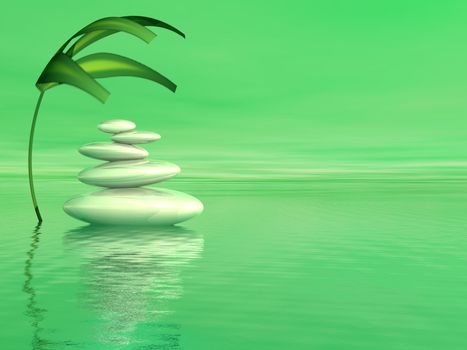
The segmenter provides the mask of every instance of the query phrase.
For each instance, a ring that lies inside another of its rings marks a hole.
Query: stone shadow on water
[[[200,258],[203,250],[204,240],[200,234],[175,226],[164,228],[126,227],[118,227],[87,225],[67,232],[64,238],[65,249],[78,256],[81,262],[81,277],[84,289],[79,301],[83,307],[93,312],[98,318],[94,334],[98,337],[93,341],[106,348],[126,346],[137,349],[176,349],[180,347],[180,325],[170,321],[171,307],[170,301],[179,298],[182,293],[181,272],[196,259]]]

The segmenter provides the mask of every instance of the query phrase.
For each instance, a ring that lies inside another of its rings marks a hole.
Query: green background
[[[11,2],[4,6],[0,26],[2,50],[0,57],[1,162],[0,307],[0,341],[2,349],[284,349],[372,349],[390,350],[465,349],[467,277],[467,193],[466,189],[467,123],[467,3],[463,1],[201,1]],[[138,129],[159,132],[163,139],[147,146],[151,158],[172,161],[182,167],[182,174],[161,186],[194,194],[205,204],[205,213],[174,230],[91,228],[67,216],[60,207],[69,197],[94,190],[75,179],[80,169],[99,163],[79,155],[76,149],[84,143],[108,140],[96,127],[97,122],[113,118],[126,118],[135,121]],[[153,29],[160,35],[149,45],[124,34],[114,35],[81,52],[115,52],[145,63],[174,80],[179,86],[176,95],[148,81],[131,78],[113,78],[100,80],[112,94],[105,105],[69,85],[47,91],[38,119],[34,157],[36,191],[45,222],[37,232],[28,190],[26,159],[30,120],[39,91],[33,85],[49,58],[69,36],[94,19],[114,15],[145,15],[166,21],[188,34],[186,40],[161,29]]]
[[[34,86],[37,77],[56,49],[74,32],[94,19],[111,15],[141,14],[162,19],[182,29],[188,35],[186,40],[161,29],[155,31],[160,35],[149,45],[125,34],[114,35],[85,50],[82,54],[101,51],[119,53],[138,60],[158,70],[176,82],[180,87],[175,95],[150,82],[132,78],[110,78],[101,81],[112,94],[105,106],[82,92],[65,85],[47,92],[39,118],[35,150],[37,172],[58,172],[72,176],[86,161],[75,150],[83,143],[106,139],[94,127],[98,121],[116,117],[133,119],[140,128],[153,130],[162,134],[163,142],[148,146],[151,150],[180,163],[187,176],[267,176],[333,175],[337,172],[386,171],[405,173],[424,168],[463,167],[465,144],[467,73],[465,66],[467,55],[464,39],[467,28],[465,14],[467,6],[464,1],[291,1],[287,2],[245,1],[226,2],[208,1],[175,2],[137,1],[131,2],[109,1],[68,3],[47,1],[8,4],[1,22],[3,48],[1,57],[2,75],[2,170],[11,173],[24,173],[28,126],[38,94]]]

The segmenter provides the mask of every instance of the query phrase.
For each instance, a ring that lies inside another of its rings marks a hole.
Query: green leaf
[[[116,30],[95,30],[84,35],[75,42],[67,51],[67,55],[72,57],[85,48],[95,42],[103,38],[118,32],[120,32]]]
[[[68,56],[62,53],[58,53],[52,58],[43,71],[35,85],[43,92],[59,84],[68,84],[76,87],[90,94],[103,103],[104,103],[110,94],[108,91],[87,73],[75,62]]]
[[[145,65],[133,60],[119,55],[108,53],[96,53],[81,58],[76,61],[79,66],[92,77],[97,78],[102,78],[120,76],[134,76],[150,80],[160,84],[172,91],[175,92],[176,88],[176,85],[166,77]]]
[[[131,34],[147,42],[156,36],[144,26],[155,26],[170,30],[184,37],[183,33],[171,25],[156,19],[142,16],[127,16],[123,17],[109,17],[98,20],[86,26],[69,38],[47,65],[35,85],[43,92],[60,84],[67,84],[75,86],[87,92],[104,103],[110,93],[93,78],[99,78],[119,76],[136,76],[156,82],[175,92],[177,86],[164,76],[150,68],[138,62],[122,56],[106,53],[95,54],[84,57],[75,62],[71,57],[89,45],[105,37],[121,31]],[[65,55],[63,51],[73,39],[81,36],[68,50]]]
[[[66,41],[58,51],[59,52],[63,52],[70,42],[75,38],[84,35],[79,39],[77,40],[75,44],[71,46],[67,53],[72,56],[84,48],[103,37],[120,31],[128,33],[137,37],[148,43],[157,35],[155,34],[144,26],[133,20],[121,17],[108,17],[97,20],[86,26],[76,33]],[[96,35],[98,36],[87,35],[95,31],[100,31],[100,34],[107,33],[103,36]]]
[[[67,52],[68,55],[73,56],[88,46],[97,41],[105,37],[109,36],[123,30],[114,28],[115,29],[111,29],[97,30],[88,32],[80,38],[71,46]],[[186,35],[176,28],[162,21],[153,18],[140,16],[123,16],[122,19],[131,21],[140,25],[141,26],[151,26],[164,28],[172,31],[178,34],[183,37]]]
[[[159,27],[167,29],[176,33],[184,38],[185,38],[185,34],[176,28],[172,26],[167,23],[153,18],[141,16],[125,16],[121,17],[124,18],[132,20],[144,26],[150,26]]]

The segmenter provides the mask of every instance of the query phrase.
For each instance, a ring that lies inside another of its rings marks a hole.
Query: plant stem
[[[32,166],[32,158],[33,142],[37,117],[40,106],[44,95],[44,91],[41,91],[35,109],[33,117],[30,131],[28,151],[28,169],[29,185],[32,199],[34,208],[38,221],[39,226],[42,222],[42,217],[40,213],[35,194],[33,179]]]

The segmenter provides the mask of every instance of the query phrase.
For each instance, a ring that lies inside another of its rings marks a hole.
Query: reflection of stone
[[[155,231],[150,229],[114,228],[100,226],[86,226],[66,233],[65,244],[73,253],[77,253],[82,263],[83,280],[85,287],[83,305],[99,315],[100,323],[96,324],[99,343],[104,347],[114,345],[137,345],[142,348],[166,348],[179,349],[180,324],[171,323],[168,315],[172,312],[170,308],[170,300],[179,298],[182,293],[181,272],[194,260],[200,257],[203,249],[203,238],[198,234],[176,227]]]
[[[121,225],[150,225],[154,226],[171,225],[187,220],[203,211],[203,204],[197,199],[181,192],[165,190],[142,189],[137,187],[168,180],[179,173],[180,169],[177,165],[163,161],[148,161],[143,159],[149,154],[145,149],[132,145],[155,141],[160,139],[160,135],[152,132],[140,131],[133,131],[135,125],[132,121],[120,120],[109,120],[98,125],[99,130],[114,134],[111,142],[104,142],[94,143],[82,146],[79,151],[84,155],[92,158],[109,161],[107,163],[83,170],[79,175],[79,180],[87,184],[110,188],[110,189],[74,198],[65,203],[64,208],[65,212],[78,219],[91,223]]]

